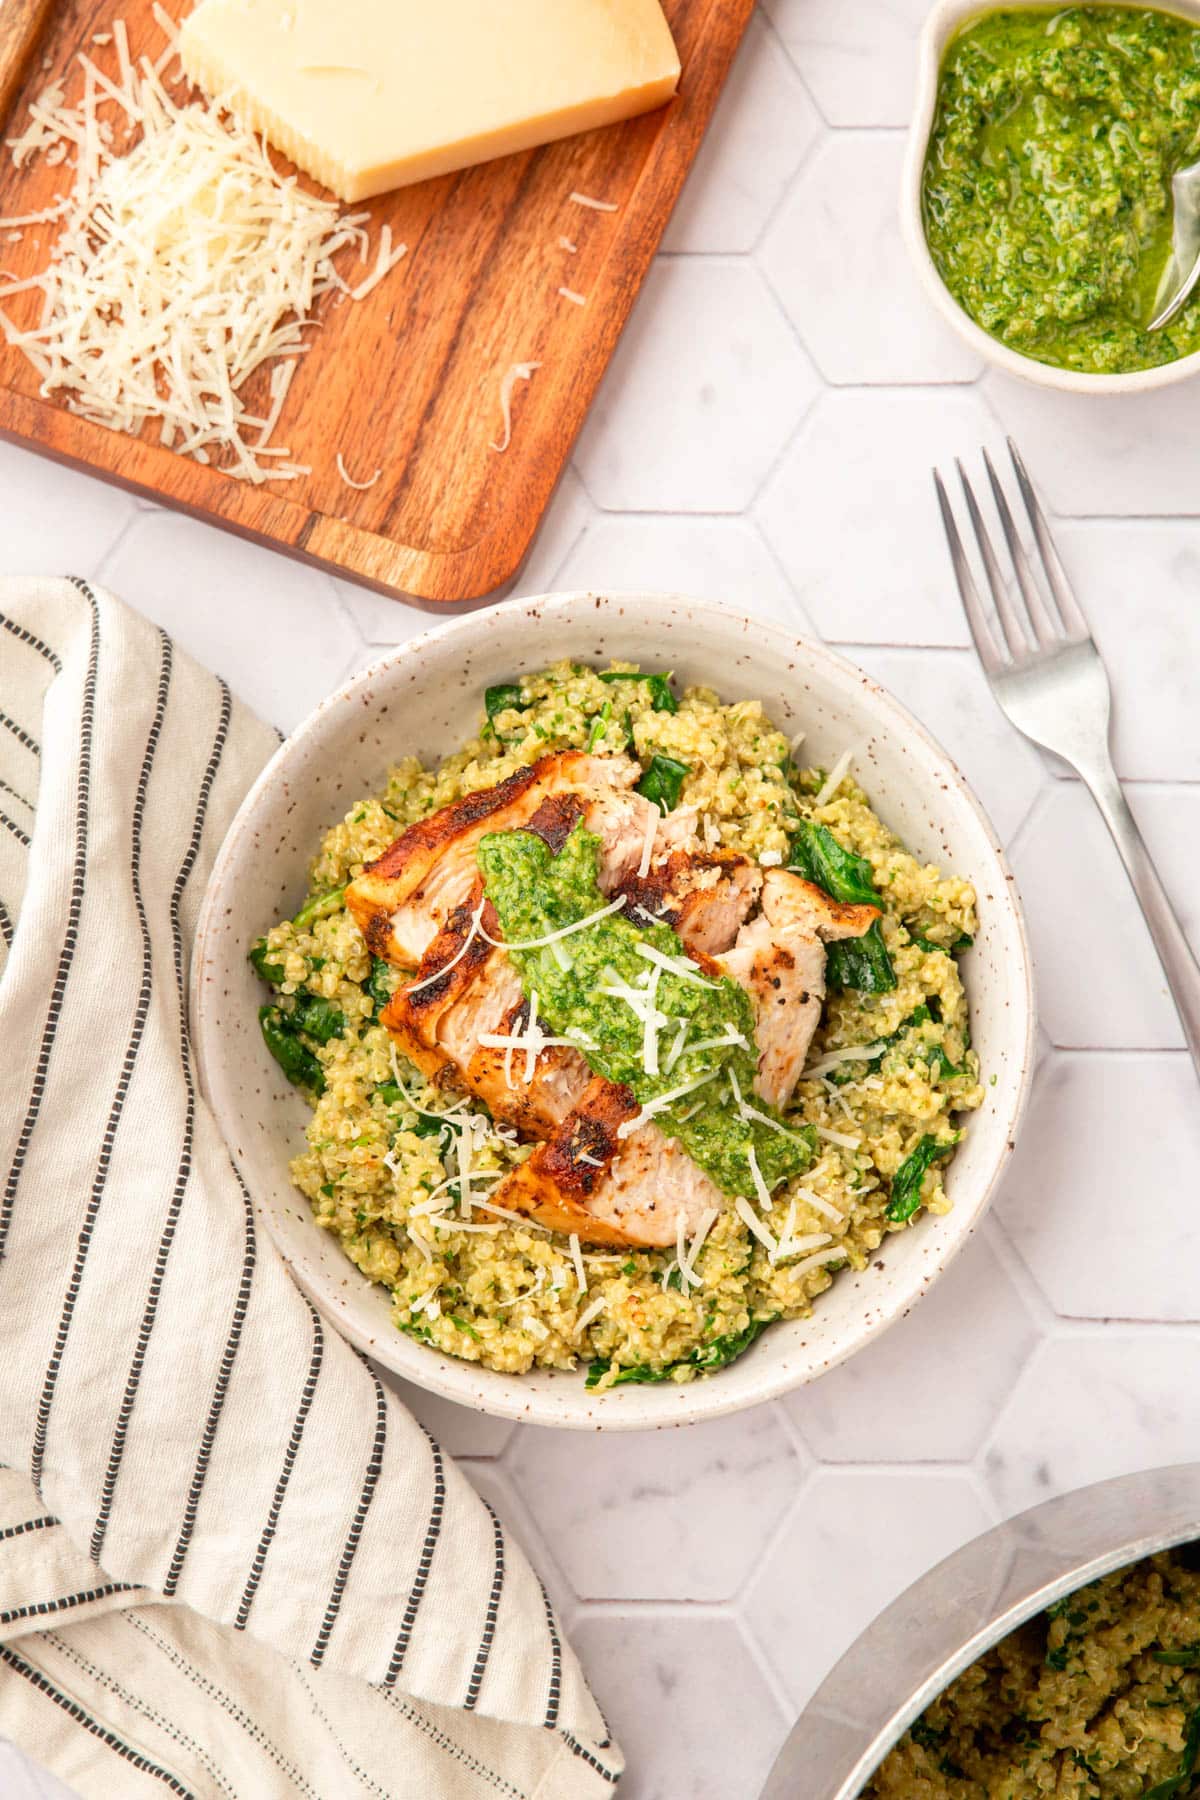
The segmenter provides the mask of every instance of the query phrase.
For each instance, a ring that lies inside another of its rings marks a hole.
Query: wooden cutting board
[[[664,0],[684,70],[676,100],[652,114],[369,201],[372,237],[385,222],[409,255],[364,301],[337,306],[328,295],[274,437],[313,472],[284,485],[250,486],[151,443],[108,430],[71,414],[61,396],[41,398],[36,372],[16,348],[0,343],[0,435],[390,593],[448,602],[488,595],[510,582],[520,569],[699,145],[754,0]],[[83,49],[107,70],[116,53],[91,42],[123,17],[133,55],[160,53],[164,40],[148,0],[0,0],[0,113],[8,138],[25,129],[27,104],[52,80],[65,79],[68,103],[81,91],[75,52]],[[0,214],[11,218],[44,209],[65,187],[64,171],[38,157],[18,171],[5,151],[0,160]],[[20,279],[43,267],[55,227],[45,225],[0,245],[0,266]],[[502,437],[499,392],[504,371],[519,361],[542,366],[513,392],[511,445],[502,455],[488,446]],[[382,476],[365,492],[347,487],[336,465],[339,450],[352,477]],[[617,205],[615,213],[589,210],[569,199],[574,190]],[[265,409],[266,371],[245,392],[255,411]],[[172,18],[189,11],[189,0],[164,0]],[[582,307],[558,295],[561,286],[587,297]]]

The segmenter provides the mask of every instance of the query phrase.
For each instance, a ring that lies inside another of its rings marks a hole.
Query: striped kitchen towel
[[[610,1794],[622,1764],[537,1577],[484,1502],[364,1362],[310,1307],[265,1236],[196,1085],[185,1007],[192,929],[213,856],[247,787],[277,739],[147,621],[81,581],[0,583],[0,1285],[0,1729],[89,1800],[171,1794],[203,1800],[341,1800],[341,1796],[564,1800]]]

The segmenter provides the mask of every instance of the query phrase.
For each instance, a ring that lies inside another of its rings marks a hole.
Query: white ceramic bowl
[[[830,652],[725,610],[670,596],[579,593],[512,602],[441,625],[356,676],[322,704],[279,750],[249,793],[219,854],[198,924],[192,981],[192,1018],[201,1082],[267,1227],[301,1287],[350,1340],[401,1376],[450,1399],[501,1416],[581,1428],[634,1428],[692,1421],[755,1404],[813,1378],[849,1355],[914,1305],[972,1233],[1007,1159],[1023,1105],[1032,1055],[1033,1013],[1029,956],[1016,893],[993,830],[953,765],[909,715],[867,676]],[[439,1355],[391,1326],[387,1293],[361,1278],[288,1181],[288,1160],[301,1145],[308,1108],[283,1079],[261,1042],[256,1015],[263,991],[245,958],[252,941],[305,897],[307,864],[321,835],[405,753],[438,760],[472,734],[486,687],[567,656],[601,663],[616,656],[675,671],[681,684],[707,682],[727,700],[757,696],[785,733],[806,732],[805,756],[827,766],[848,743],[862,747],[855,768],[883,818],[917,854],[973,878],[979,895],[980,932],[965,961],[975,1043],[991,1086],[947,1174],[952,1211],[889,1239],[865,1273],[841,1273],[808,1320],[775,1324],[739,1361],[709,1380],[588,1393],[581,1372],[505,1375]]]
[[[948,43],[967,21],[993,10],[1037,6],[1046,11],[1046,0],[936,0],[926,19],[918,45],[917,93],[902,172],[900,208],[902,232],[922,287],[943,318],[974,351],[996,367],[1035,384],[1060,391],[1103,395],[1139,392],[1162,387],[1200,372],[1200,351],[1152,369],[1107,375],[1058,368],[1012,350],[976,324],[946,287],[930,253],[924,230],[921,198],[924,163],[935,112],[941,63]],[[1200,23],[1200,0],[1172,0],[1163,8]],[[1140,0],[1109,0],[1114,4],[1138,5]]]

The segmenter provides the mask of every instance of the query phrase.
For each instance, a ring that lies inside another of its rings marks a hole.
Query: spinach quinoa
[[[875,816],[844,755],[830,772],[808,767],[753,700],[727,704],[703,687],[677,694],[668,675],[566,663],[489,691],[479,735],[434,770],[409,757],[326,834],[312,866],[310,899],[253,945],[250,961],[273,992],[259,1014],[267,1049],[314,1108],[292,1177],[354,1265],[392,1293],[396,1327],[445,1352],[507,1372],[586,1365],[589,1386],[690,1380],[726,1366],[775,1320],[802,1317],[842,1269],[864,1270],[886,1236],[948,1207],[942,1180],[967,1115],[984,1097],[957,959],[977,929],[970,883],[915,860]],[[441,893],[444,904],[406,953],[404,934]],[[682,1195],[676,1220],[663,1214],[672,1193]]]
[[[903,1737],[865,1788],[862,1800],[1106,1800],[1186,1800],[1200,1791],[1200,1556],[1197,1545],[1158,1555],[1090,1584],[1014,1631],[947,1687]]]
[[[1135,6],[1085,5],[991,11],[973,20],[952,41],[944,59],[923,177],[923,224],[934,263],[951,293],[976,323],[1012,350],[1063,368],[1105,375],[1149,368],[1200,350],[1200,291],[1166,328],[1149,333],[1161,280],[1171,259],[1173,173],[1200,157],[1200,25],[1168,12]]]

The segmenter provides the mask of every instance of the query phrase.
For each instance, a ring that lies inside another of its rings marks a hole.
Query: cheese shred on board
[[[353,479],[348,472],[344,459],[343,453],[339,451],[336,456],[336,466],[340,477],[345,485],[353,489],[364,491],[370,489],[378,482],[382,475],[382,467],[377,468],[369,478],[361,481]]]
[[[382,241],[370,275],[355,288],[333,266],[340,251],[371,258],[364,213],[349,214],[277,174],[262,143],[230,115],[201,103],[177,105],[160,78],[173,47],[153,63],[144,57],[135,68],[125,51],[116,80],[83,55],[84,91],[78,106],[67,106],[58,83],[31,105],[30,129],[11,145],[15,163],[66,145],[74,183],[51,211],[62,222],[47,267],[22,281],[0,272],[0,302],[29,289],[42,293],[41,319],[24,330],[1,308],[0,326],[38,371],[43,396],[65,391],[68,409],[97,424],[135,435],[157,421],[161,444],[253,483],[293,479],[305,469],[271,441],[296,359],[305,353],[315,304],[332,289],[359,299],[398,261],[404,250]],[[272,365],[266,417],[248,411],[240,390],[263,365]],[[141,136],[125,154],[113,153],[117,134]],[[118,51],[125,35],[114,26]]]
[[[530,381],[534,373],[542,366],[539,360],[511,363],[501,379],[499,395],[499,402],[502,416],[503,434],[499,441],[490,441],[489,448],[494,452],[503,453],[508,449],[512,436],[512,398],[517,381]]]

